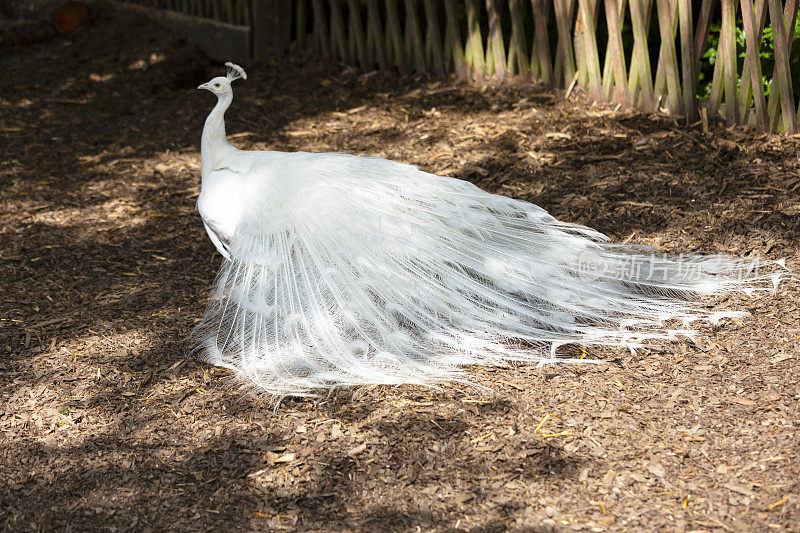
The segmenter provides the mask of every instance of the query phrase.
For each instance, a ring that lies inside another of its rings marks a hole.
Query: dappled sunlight
[[[82,209],[76,208],[42,211],[30,217],[31,222],[58,227],[80,227],[81,233],[77,239],[98,238],[97,233],[117,229],[124,227],[133,229],[145,223],[148,216],[159,216],[155,214],[140,214],[135,206],[123,199],[114,199],[101,204]],[[20,210],[25,210],[27,206],[23,204],[17,206]]]
[[[0,280],[0,449],[0,527],[89,530],[106,527],[138,531],[157,523],[198,530],[324,529],[332,521],[354,530],[475,530],[524,526],[554,517],[574,525],[624,529],[643,524],[674,530],[665,514],[708,529],[707,515],[734,516],[748,524],[788,526],[799,508],[786,492],[795,481],[800,313],[797,281],[786,281],[775,295],[701,302],[710,313],[720,308],[751,312],[750,316],[706,326],[694,341],[677,341],[636,351],[573,347],[575,357],[601,358],[605,364],[467,368],[470,384],[447,384],[436,390],[411,386],[338,390],[315,399],[270,398],[242,385],[232,373],[189,357],[183,341],[201,317],[221,259],[208,239],[195,206],[200,188],[200,132],[214,101],[195,87],[222,70],[198,51],[140,19],[118,21],[100,13],[96,25],[71,38],[4,52],[4,76],[0,77]],[[225,118],[231,142],[241,149],[342,152],[385,157],[472,182],[485,190],[537,203],[561,220],[589,225],[626,244],[649,244],[668,252],[713,251],[788,259],[787,266],[798,269],[800,164],[797,138],[683,126],[675,119],[592,103],[577,89],[566,102],[562,93],[524,84],[482,84],[359,71],[310,58],[297,50],[283,62],[250,68]],[[735,468],[737,459],[746,456],[748,469]]]

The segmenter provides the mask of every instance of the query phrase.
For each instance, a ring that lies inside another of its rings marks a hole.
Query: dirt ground
[[[223,70],[193,48],[141,20],[95,13],[92,28],[72,37],[0,53],[0,527],[16,531],[231,531],[291,530],[416,531],[800,530],[800,312],[800,284],[789,280],[775,295],[708,301],[709,306],[750,311],[752,316],[707,327],[696,342],[678,342],[637,352],[590,350],[604,364],[539,368],[532,365],[469,369],[471,378],[491,392],[464,386],[434,390],[409,386],[342,390],[324,398],[275,401],[231,386],[230,373],[186,358],[182,342],[200,316],[220,258],[207,238],[194,207],[199,190],[199,138],[214,97],[194,87]],[[355,71],[297,55],[292,59],[251,69],[249,80],[237,83],[227,128],[235,145],[252,149],[338,151],[383,156],[474,182],[486,190],[532,201],[564,220],[591,225],[621,241],[650,244],[672,252],[704,250],[782,258],[799,269],[800,139],[683,124],[674,119],[623,111],[528,85],[495,87]]]

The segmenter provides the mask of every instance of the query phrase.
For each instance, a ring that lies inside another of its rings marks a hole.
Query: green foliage
[[[701,64],[698,86],[698,98],[708,99],[710,95],[713,73],[718,53],[721,24],[716,22],[711,25],[707,43],[707,48],[703,57],[708,61]],[[775,53],[772,26],[768,25],[764,30],[759,54],[761,62],[763,84],[765,95],[769,95],[775,62]],[[800,38],[800,18],[797,19],[794,30],[794,41],[790,54],[790,72],[792,80],[792,85],[795,98],[800,98],[800,47],[797,42]],[[738,52],[737,72],[741,75],[746,55],[746,43],[742,20],[738,18],[735,30],[736,34],[735,38]]]

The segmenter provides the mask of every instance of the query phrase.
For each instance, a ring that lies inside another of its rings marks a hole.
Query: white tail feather
[[[740,291],[772,290],[779,280],[763,261],[717,255],[665,257],[647,248],[613,244],[591,228],[560,222],[530,203],[486,193],[464,181],[431,175],[406,165],[379,159],[333,154],[238,152],[239,165],[250,173],[241,193],[242,205],[235,233],[227,245],[232,259],[224,261],[216,282],[218,299],[212,300],[191,341],[209,363],[230,368],[269,393],[302,395],[337,386],[410,383],[431,384],[456,377],[463,365],[498,363],[505,360],[549,362],[559,346],[570,343],[638,347],[645,339],[666,340],[695,331],[664,326],[665,319],[688,325],[697,320],[716,322],[729,314],[708,312],[690,301],[691,296]],[[508,341],[521,341],[538,348],[521,348]]]

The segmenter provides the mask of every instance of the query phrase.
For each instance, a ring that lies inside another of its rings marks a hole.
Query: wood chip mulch
[[[800,292],[797,281],[784,282],[777,294],[708,301],[710,307],[749,311],[751,316],[706,327],[695,342],[677,342],[638,351],[590,350],[603,364],[548,367],[471,368],[468,375],[481,387],[451,386],[436,390],[408,386],[342,390],[318,399],[275,401],[231,384],[230,373],[186,357],[182,341],[200,316],[219,261],[193,207],[199,191],[199,138],[214,98],[194,88],[222,70],[196,50],[143,20],[95,10],[91,27],[76,36],[0,52],[0,280],[0,529],[20,531],[207,531],[211,530],[510,531],[800,531]],[[592,103],[577,91],[569,97],[531,85],[486,86],[354,70],[321,62],[298,52],[289,59],[249,70],[250,80],[238,83],[227,126],[233,143],[249,149],[336,151],[387,157],[474,182],[489,191],[533,201],[561,219],[593,226],[619,241],[646,244],[671,252],[705,251],[764,255],[800,270],[797,242],[800,235],[800,139],[696,125]]]

